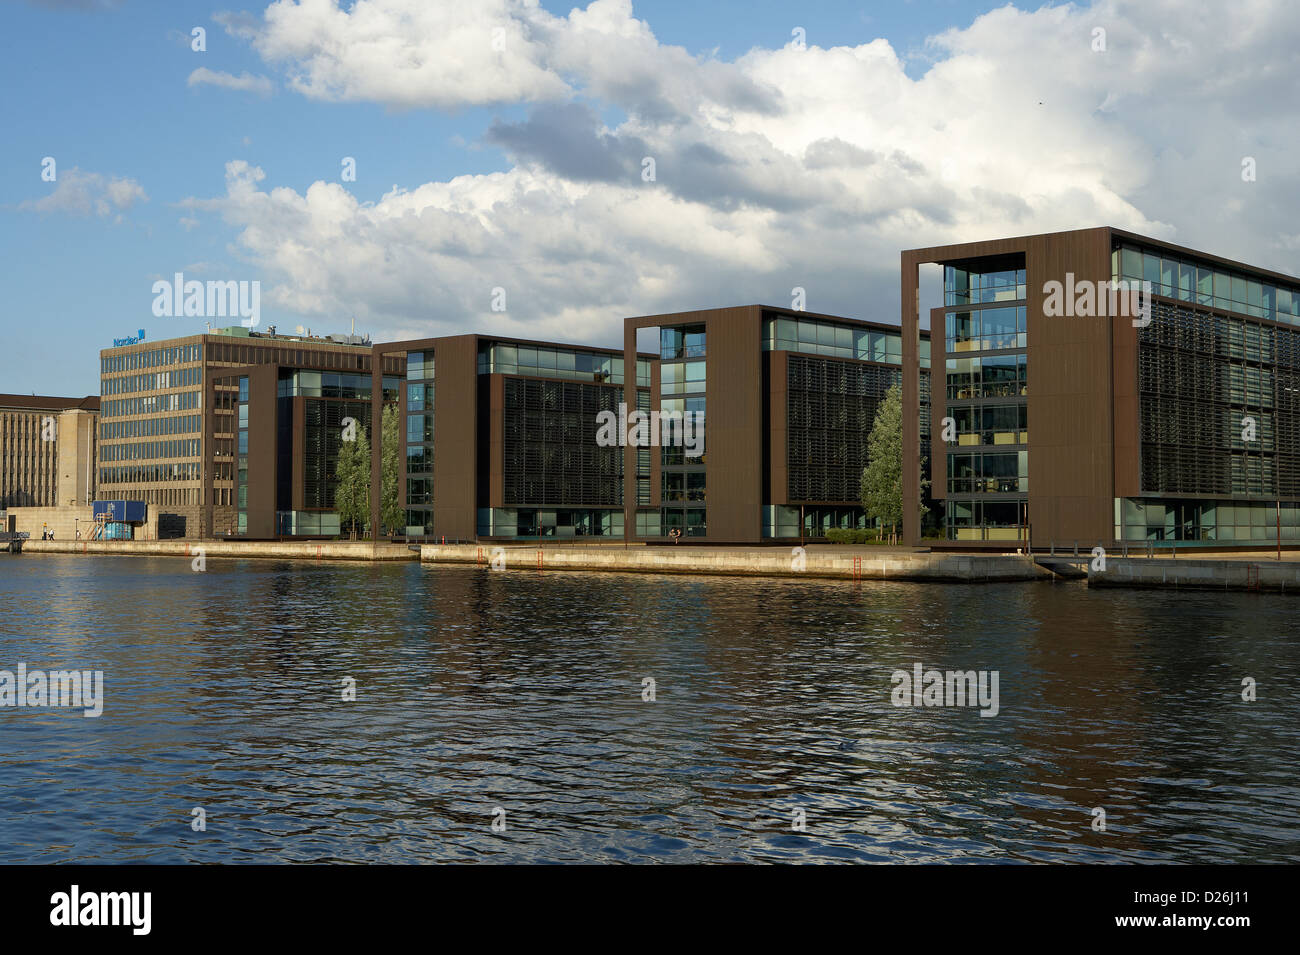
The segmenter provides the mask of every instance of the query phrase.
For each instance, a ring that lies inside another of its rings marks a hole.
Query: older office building
[[[919,408],[918,283],[921,263],[942,265],[944,305],[930,312],[936,366],[944,370],[943,400],[935,400],[930,445],[935,495],[944,498],[947,537],[975,546],[1006,546],[1008,542],[1105,544],[1120,541],[1173,540],[1219,545],[1258,545],[1277,540],[1300,541],[1300,279],[1109,227],[912,250],[901,253],[905,405]],[[1139,311],[1114,287],[1121,283],[1149,283]],[[905,459],[919,461],[925,439],[910,428],[905,433]],[[906,470],[905,499],[917,501],[920,467]],[[906,539],[919,541],[919,523],[909,515]]]
[[[352,412],[360,422],[366,420],[371,398],[371,342],[354,336],[281,335],[271,326],[264,333],[236,326],[204,334],[153,342],[138,342],[101,351],[102,410],[99,461],[100,497],[144,501],[171,517],[160,521],[160,532],[177,536],[338,534],[338,520],[333,508],[333,471],[342,430],[338,420]],[[394,399],[404,365],[394,358],[385,383]],[[250,413],[249,398],[257,399]]]
[[[707,411],[705,455],[690,459],[680,448],[626,449],[626,525],[632,539],[658,540],[676,531],[685,537],[724,543],[756,543],[764,540],[822,536],[829,528],[865,528],[860,492],[861,473],[867,462],[867,441],[880,399],[902,379],[903,343],[900,327],[762,305],[750,305],[632,318],[625,321],[625,356],[630,356],[644,329],[659,343],[659,355],[649,368],[649,400],[651,411]],[[921,386],[928,402],[928,339],[920,338]]]
[[[95,495],[96,422],[99,415],[98,397],[68,398],[27,395],[0,395],[0,507],[63,507],[88,505]]]

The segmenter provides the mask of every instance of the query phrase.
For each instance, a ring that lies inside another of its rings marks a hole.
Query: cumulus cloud
[[[209,85],[232,90],[252,92],[265,97],[272,92],[272,83],[267,77],[251,74],[246,71],[237,76],[227,72],[210,70],[204,66],[191,71],[186,84],[191,87]]]
[[[76,167],[59,172],[53,189],[43,198],[21,202],[19,208],[44,214],[61,213],[82,216],[95,215],[101,217],[115,216],[116,221],[121,221],[123,213],[129,210],[138,202],[149,201],[143,186],[133,179],[83,171]]]
[[[1296,193],[1300,71],[1274,69],[1300,47],[1300,23],[1285,0],[1254,0],[1247,17],[1189,18],[1177,0],[1112,0],[1024,11],[1008,5],[929,39],[920,74],[883,39],[851,47],[755,49],[729,63],[660,43],[627,0],[598,0],[558,18],[531,0],[430,4],[417,0],[359,0],[344,10],[326,0],[278,1],[259,18],[228,19],[227,30],[246,39],[301,94],[318,100],[367,101],[393,108],[445,109],[496,103],[530,105],[526,117],[493,122],[483,139],[508,155],[509,170],[395,189],[367,203],[337,184],[315,182],[304,191],[263,187],[264,171],[241,161],[228,165],[226,195],[193,201],[191,209],[219,214],[237,230],[240,253],[264,267],[280,306],[327,317],[355,314],[379,334],[425,334],[476,329],[558,338],[615,341],[622,316],[753,301],[788,302],[792,286],[805,287],[809,309],[896,321],[899,249],[992,237],[1110,224],[1293,272],[1296,232],[1287,201]],[[507,289],[508,312],[489,312],[491,288]],[[1245,183],[1239,174],[1244,156],[1257,159],[1259,180]],[[1098,28],[1105,30],[1105,51],[1094,50]]]

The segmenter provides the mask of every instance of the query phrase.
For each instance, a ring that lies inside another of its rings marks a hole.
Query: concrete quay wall
[[[479,564],[505,570],[562,570],[676,574],[731,575],[965,582],[1016,581],[1050,579],[1051,573],[1022,555],[975,555],[932,553],[880,552],[870,548],[825,547],[785,548],[666,546],[539,547],[527,545],[429,545],[421,546],[420,559],[427,563]]]
[[[23,545],[23,554],[72,554],[90,556],[116,555],[198,557],[200,552],[207,558],[265,558],[317,560],[412,561],[419,559],[417,553],[403,544],[375,543],[367,541],[308,541],[286,542],[261,541],[82,541],[28,539]]]

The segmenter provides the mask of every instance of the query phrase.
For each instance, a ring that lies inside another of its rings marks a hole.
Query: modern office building
[[[928,478],[931,529],[957,547],[990,548],[1171,540],[1241,546],[1300,539],[1300,280],[1109,227],[903,251],[901,327],[760,304],[626,318],[623,350],[469,334],[390,343],[251,332],[244,328],[105,350],[97,496],[142,500],[163,508],[199,508],[189,535],[332,536],[341,532],[333,498],[344,419],[369,422],[372,461],[371,526],[415,536],[492,540],[585,537],[613,540],[755,543],[819,538],[832,528],[865,527],[859,487],[872,421],[887,389],[901,383],[904,401],[904,540],[920,543]],[[400,496],[406,527],[381,528],[382,412],[395,406],[402,422]],[[930,329],[921,329],[919,276],[923,262],[942,267],[942,304],[930,310]],[[668,439],[674,423],[699,415],[695,446]],[[651,444],[629,440],[638,411],[650,419]],[[601,440],[601,418],[618,421],[618,441]],[[931,357],[944,377],[931,402]]]
[[[936,262],[944,270],[943,305],[930,311],[935,367],[944,369],[943,389],[933,404],[931,438],[906,428],[903,455],[919,465],[905,470],[905,501],[917,502],[922,453],[929,444],[934,496],[943,499],[947,538],[976,547],[1005,547],[1010,543],[1097,545],[1123,541],[1174,540],[1219,545],[1258,545],[1300,539],[1300,279],[1113,228],[1097,228],[904,251],[901,275],[905,418],[912,421],[920,406],[919,265]],[[905,508],[905,540],[919,542],[919,524],[912,505]],[[1150,293],[1128,294],[1122,283],[1147,284]]]
[[[653,355],[626,357],[617,350],[469,334],[375,345],[376,361],[400,361],[406,370],[399,406],[405,423],[403,500],[409,536],[435,536],[453,540],[571,537],[623,538],[625,481],[622,448],[599,443],[596,419],[601,412],[616,413],[627,392],[632,408],[648,406],[648,377]],[[372,443],[372,526],[379,523],[380,449]],[[372,406],[372,430],[379,430],[380,408]]]
[[[691,459],[678,447],[625,450],[625,524],[630,539],[661,540],[675,531],[685,537],[721,543],[754,543],[822,536],[828,529],[866,527],[860,493],[861,472],[867,463],[867,441],[879,402],[891,386],[901,383],[904,352],[900,327],[758,304],[630,318],[625,321],[625,361],[630,361],[638,338],[647,332],[660,349],[649,369],[649,408],[659,412],[707,412],[705,454]],[[917,356],[922,402],[928,404],[929,362],[927,335],[920,333]],[[914,404],[913,419],[928,435],[928,424]]]
[[[98,467],[100,497],[144,501],[172,519],[160,522],[160,532],[177,536],[338,534],[333,477],[344,416],[366,421],[373,387],[371,342],[355,336],[282,335],[272,325],[264,333],[237,326],[203,334],[101,350],[102,407]],[[394,400],[405,366],[395,357],[379,376]]]
[[[96,426],[100,403],[98,397],[68,398],[29,395],[0,395],[0,508],[83,506],[90,503],[95,493]]]
[[[404,359],[405,379],[399,406],[405,425],[405,478],[402,489],[409,536],[494,540],[583,537],[659,541],[679,536],[700,541],[745,542],[820,536],[829,528],[864,527],[859,483],[876,406],[890,386],[901,383],[902,339],[899,327],[757,305],[627,319],[624,351],[477,335],[453,336],[375,345],[376,357]],[[372,443],[372,523],[379,522],[380,449]],[[600,440],[600,416],[616,422],[617,443]],[[636,412],[646,416],[645,442],[634,441]],[[654,351],[637,350],[648,329]],[[380,408],[372,405],[372,432],[379,430]]]

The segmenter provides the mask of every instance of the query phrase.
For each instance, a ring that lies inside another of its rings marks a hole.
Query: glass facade
[[[1300,504],[1283,502],[1279,506],[1277,502],[1247,502],[1227,500],[1171,500],[1116,498],[1115,503],[1115,535],[1117,540],[1136,542],[1155,541],[1215,542],[1237,544],[1258,544],[1277,541],[1279,520],[1282,543],[1300,542]]]
[[[624,519],[622,510],[599,508],[507,508],[479,508],[477,514],[477,533],[483,537],[542,538],[567,539],[581,537],[623,537]]]
[[[763,351],[784,351],[897,365],[902,365],[902,340],[901,331],[876,330],[818,319],[783,316],[765,317],[763,324]],[[921,368],[930,368],[931,351],[929,339],[922,339],[918,348]]]
[[[492,343],[481,348],[478,357],[478,374],[496,373],[612,384],[624,384],[624,359],[620,356],[603,353],[520,344]]]
[[[1026,299],[1026,270],[1022,268],[984,271],[947,266],[944,273],[945,306],[990,304],[1002,302],[1022,301]]]
[[[407,353],[405,444],[406,536],[428,536],[433,534],[435,359],[433,351]]]
[[[861,507],[854,506],[848,507],[806,505],[802,507],[779,505],[764,505],[762,509],[761,533],[764,538],[822,537],[831,529],[866,529],[869,524]],[[801,516],[803,524],[802,531],[800,526]]]
[[[947,442],[947,497],[944,510],[945,536],[952,541],[1003,541],[1024,538],[1027,526],[1028,464],[1028,399],[1026,277],[1024,268],[988,270],[945,266],[944,275],[945,416],[953,421],[952,440]]]
[[[340,536],[341,531],[339,515],[335,512],[303,511],[276,511],[276,534],[283,536],[326,536],[335,537]]]
[[[1192,259],[1169,252],[1123,243],[1112,252],[1112,280],[1150,281],[1153,293],[1186,302],[1292,325],[1300,325],[1300,285],[1287,285],[1270,282],[1203,260]]]
[[[707,536],[707,463],[708,445],[704,430],[703,418],[699,418],[698,431],[705,453],[688,458],[683,446],[664,446],[659,449],[661,466],[661,505],[659,515],[659,534],[672,537],[674,530],[682,536],[697,537]],[[694,411],[704,416],[706,409],[706,334],[704,325],[695,324],[660,328],[660,410]]]
[[[333,398],[369,400],[372,394],[372,379],[370,374],[358,374],[296,369],[281,377],[277,383],[278,397],[298,397]],[[396,401],[402,381],[393,376],[384,376],[383,381],[383,400]]]
[[[948,354],[993,350],[1024,348],[1026,344],[1026,307],[1021,305],[970,309],[946,312],[945,317],[945,349]]]

